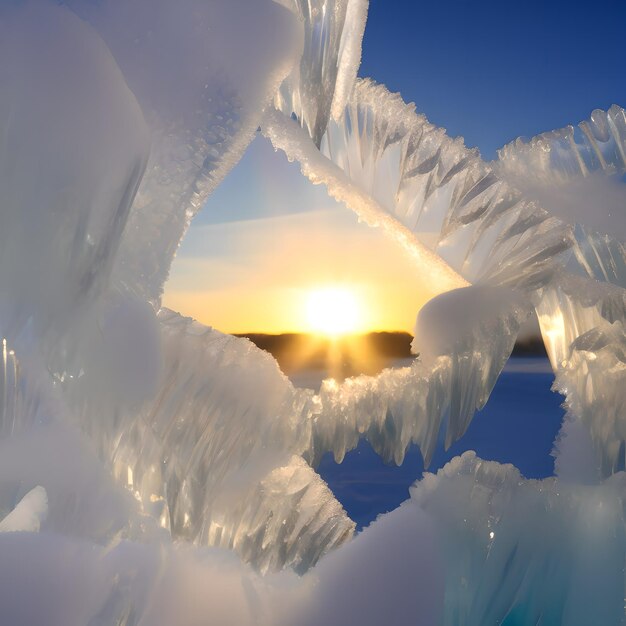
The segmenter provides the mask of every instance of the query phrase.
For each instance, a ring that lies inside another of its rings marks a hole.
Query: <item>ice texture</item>
[[[476,153],[465,148],[461,139],[454,140],[415,112],[415,107],[370,80],[358,80],[341,117],[330,122],[319,149],[329,162],[326,166],[287,128],[279,130],[275,118],[266,121],[266,132],[276,147],[285,151],[289,158],[300,160],[304,174],[315,183],[324,182],[332,195],[343,201],[370,224],[393,222],[402,224],[408,232],[404,237],[414,236],[469,282],[483,281],[513,287],[534,287],[547,281],[555,268],[555,256],[572,246],[572,234],[565,225],[502,181]],[[334,189],[339,186],[346,190],[339,195]],[[437,267],[431,259],[428,266]]]
[[[89,314],[89,308],[106,288],[130,209],[148,159],[149,139],[142,112],[107,47],[94,31],[68,10],[44,4],[31,4],[3,12],[0,27],[0,209],[0,337],[15,336],[27,326],[42,341],[55,341]]]
[[[624,520],[625,484],[623,475],[616,476],[598,486],[567,485],[555,479],[525,480],[515,467],[481,460],[471,451],[453,460],[435,475],[427,475],[412,488],[412,500],[436,521],[443,553],[446,581],[443,624],[464,624],[471,626],[490,624],[566,624],[570,626],[585,626],[592,623],[621,624],[623,619],[624,563],[626,556],[626,537]]]
[[[222,513],[211,516],[207,544],[236,550],[243,560],[262,573],[290,568],[300,573],[304,573],[317,563],[323,555],[350,540],[354,534],[355,524],[347,515],[328,487],[315,471],[300,456],[293,456],[285,466],[274,469],[243,496],[239,496],[235,503],[232,493],[222,498],[229,502],[223,504]]]
[[[626,379],[626,368],[620,356],[626,317],[626,221],[624,210],[626,203],[626,186],[621,178],[626,170],[626,117],[623,108],[614,105],[607,111],[595,110],[587,122],[542,134],[530,140],[519,139],[501,149],[495,170],[523,192],[575,227],[573,252],[566,265],[567,273],[561,272],[551,284],[542,289],[537,300],[537,311],[545,342],[557,379],[555,387],[567,397],[568,429],[588,428],[595,458],[590,476],[609,475],[623,463],[623,434],[621,424],[624,408],[622,393]],[[556,453],[569,455],[568,439],[561,437]],[[572,445],[579,447],[582,436],[577,434]]]
[[[316,145],[319,146],[331,116],[339,116],[350,95],[360,62],[362,40],[367,14],[368,0],[280,0],[282,4],[294,10],[303,22],[304,32],[304,50],[299,64],[280,87],[275,99],[275,107],[289,117],[294,115]]]
[[[623,320],[618,320],[611,324],[606,322],[579,336],[571,345],[569,359],[557,375],[556,388],[566,395],[568,408],[589,430],[592,441],[598,451],[600,474],[607,476],[624,464],[624,443],[626,439],[626,335]]]
[[[193,0],[172,3],[165,0],[126,3],[113,0],[97,3],[80,0],[69,0],[68,5],[97,29],[109,47],[143,110],[151,138],[150,159],[131,213],[117,262],[116,277],[132,291],[158,304],[172,259],[191,219],[203,206],[209,194],[241,157],[258,127],[263,109],[270,103],[281,82],[291,70],[301,46],[300,35],[295,17],[287,10],[270,0],[234,0],[230,2],[204,2]]]
[[[504,148],[497,163],[487,164],[382,86],[356,78],[367,0],[219,0],[5,3],[0,14],[0,532],[0,548],[0,607],[9,624],[194,626],[199,623],[288,626],[392,623],[396,626],[515,624],[623,625],[626,551],[623,460],[626,375],[624,251],[620,177],[624,171],[624,110],[595,111],[590,122]],[[269,353],[159,306],[162,287],[180,239],[207,196],[242,155],[258,126],[315,183],[321,183],[372,226],[380,226],[412,257],[418,275],[438,294],[418,315],[413,348],[420,355],[411,366],[323,384],[319,393],[293,387]],[[428,464],[444,423],[446,447],[463,435],[475,411],[484,405],[533,303],[569,414],[555,447],[558,479],[527,481],[513,467],[482,461],[469,452],[414,485],[410,500],[360,533],[313,466],[329,450],[339,460],[364,437],[385,460],[401,462],[410,443],[418,444]],[[597,201],[605,211],[589,217],[588,205]]]
[[[626,374],[626,364],[623,357],[624,325],[626,321],[626,290],[614,284],[563,272],[554,284],[544,287],[538,294],[536,309],[545,345],[557,378],[555,388],[565,395],[570,419],[580,420],[589,430],[596,454],[596,474],[605,476],[615,471],[623,460],[623,428]]]
[[[344,172],[335,164],[320,153],[308,136],[294,121],[275,111],[270,110],[265,115],[262,128],[265,135],[272,143],[275,148],[282,150],[291,161],[298,161],[304,174],[315,184],[325,184],[331,196],[350,207],[359,217],[363,221],[371,226],[381,227],[387,235],[397,242],[407,253],[417,268],[428,268],[428,272],[424,271],[422,276],[430,292],[439,293],[452,289],[467,286],[468,282],[443,260],[422,243],[394,217],[387,214],[375,199],[346,176]]]
[[[111,463],[115,477],[136,495],[145,513],[155,516],[174,537],[201,545],[220,546],[234,549],[263,572],[289,566],[306,571],[323,553],[351,537],[354,525],[317,474],[296,457],[308,448],[315,401],[312,391],[296,389],[280,371],[275,359],[246,340],[228,336],[163,308],[158,318],[163,363],[155,394],[139,408],[121,409],[114,423],[89,407],[78,421],[101,446],[100,453]]]
[[[0,563],[0,602],[3,607],[3,617],[13,625],[122,624],[144,623],[153,626],[196,626],[207,622],[243,626],[310,626],[321,623],[340,625],[356,618],[366,626],[373,626],[392,613],[396,626],[429,626],[439,621],[443,586],[441,567],[436,549],[436,530],[430,518],[415,505],[393,512],[321,562],[319,571],[299,577],[290,571],[260,576],[225,550],[195,550],[183,545],[164,545],[124,541],[105,548],[67,535],[26,533],[0,533],[0,552],[4,557]],[[415,575],[421,568],[429,573],[421,584],[416,584]]]
[[[589,120],[581,122],[576,126],[571,125],[561,129],[543,133],[529,140],[519,138],[498,150],[498,160],[503,172],[524,180],[532,180],[539,177],[552,185],[586,176],[595,171],[619,172],[626,170],[626,113],[623,108],[613,105],[607,112],[597,109],[592,112]],[[593,211],[588,211],[585,218],[594,219]]]
[[[626,218],[624,212],[626,201],[626,185],[621,178],[626,170],[626,112],[614,104],[608,111],[595,110],[587,122],[542,134],[528,141],[519,139],[503,147],[498,153],[499,159],[494,164],[496,171],[530,198],[536,200],[553,214],[567,222],[576,225],[574,255],[569,264],[570,270],[626,287]]]
[[[42,521],[46,518],[48,510],[48,503],[46,491],[43,487],[37,486],[27,493],[10,513],[0,521],[0,532],[38,532]]]

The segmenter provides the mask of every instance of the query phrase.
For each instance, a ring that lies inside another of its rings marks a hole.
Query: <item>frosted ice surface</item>
[[[308,448],[311,435],[311,416],[316,406],[312,391],[295,389],[280,371],[275,359],[246,340],[226,335],[164,309],[159,313],[163,366],[155,395],[140,408],[120,413],[117,422],[107,421],[105,416],[91,409],[81,417],[81,423],[103,447],[101,453],[112,463],[115,476],[137,496],[145,512],[156,517],[174,536],[199,544],[232,548],[262,571],[291,566],[302,571],[313,565],[323,553],[351,537],[354,526],[321,479],[297,456]]]
[[[88,309],[107,286],[113,262],[148,155],[149,137],[140,109],[108,49],[94,31],[68,10],[42,3],[7,11],[0,23],[0,184],[0,337],[15,336],[28,324],[30,333],[54,340],[88,314]]]
[[[568,228],[498,178],[489,166],[480,160],[476,153],[465,148],[461,140],[447,137],[444,130],[431,125],[423,115],[416,115],[414,105],[406,105],[399,96],[368,80],[358,80],[353,93],[340,119],[331,121],[321,146],[322,153],[342,170],[357,188],[373,197],[386,212],[400,222],[470,282],[479,280],[509,286],[534,286],[546,282],[554,268],[554,257],[571,246],[572,238]]]
[[[27,493],[10,513],[0,521],[0,532],[38,532],[42,522],[46,518],[48,510],[48,501],[45,489],[41,486],[37,486]]]
[[[520,138],[498,150],[499,163],[504,173],[526,180],[538,178],[550,183],[555,184],[583,177],[595,171],[619,172],[626,170],[626,111],[614,104],[607,112],[597,109],[592,112],[590,119],[575,126],[571,125],[561,129],[543,133],[529,140]],[[593,211],[585,217],[593,220]]]
[[[369,0],[279,0],[283,4],[289,7],[299,15],[304,27],[304,50],[299,64],[281,86],[275,99],[275,107],[289,117],[293,114],[318,147],[332,115],[339,116],[350,95],[360,62],[361,45]]]
[[[412,500],[433,517],[437,526],[445,565],[446,581],[443,625],[483,626],[487,624],[566,624],[570,626],[586,626],[593,623],[620,624],[623,617],[624,563],[626,556],[626,540],[624,519],[625,487],[623,475],[616,476],[599,486],[566,485],[555,479],[525,480],[514,466],[479,460],[472,451],[453,460],[435,475],[427,475],[412,488]]]
[[[118,260],[116,278],[134,291],[158,304],[174,253],[192,217],[200,210],[209,194],[240,158],[258,127],[263,109],[270,103],[280,84],[298,58],[301,46],[296,20],[290,12],[270,0],[234,0],[230,2],[205,2],[189,0],[173,3],[164,0],[127,3],[110,0],[100,3],[70,0],[69,5],[99,32],[111,50],[142,109],[150,130],[151,142],[150,160],[130,216]]]
[[[575,257],[570,263],[572,271],[584,272],[591,277],[610,282],[626,287],[626,216],[623,209],[626,204],[626,184],[620,179],[626,170],[626,112],[615,104],[606,112],[596,109],[587,122],[542,134],[528,141],[519,139],[507,145],[499,151],[499,160],[493,164],[497,172],[529,197],[535,199],[553,214],[572,224],[577,224],[576,231]]]
[[[626,382],[626,363],[623,357],[624,325],[626,321],[626,290],[615,285],[564,273],[555,284],[546,287],[540,291],[536,308],[545,346],[557,377],[556,388],[566,395],[568,410],[589,429],[597,452],[596,464],[598,473],[606,476],[619,466],[621,446],[624,439],[623,423],[625,400],[623,396]]]

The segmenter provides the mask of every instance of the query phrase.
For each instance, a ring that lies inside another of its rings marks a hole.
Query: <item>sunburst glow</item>
[[[349,289],[342,287],[326,287],[309,292],[306,301],[306,316],[308,325],[311,331],[317,333],[335,337],[360,330],[362,323],[362,315],[358,299],[355,293]]]

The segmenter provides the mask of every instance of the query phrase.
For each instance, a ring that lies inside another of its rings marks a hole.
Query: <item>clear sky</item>
[[[451,136],[464,136],[467,145],[478,147],[485,158],[494,158],[497,148],[520,135],[529,136],[587,118],[594,108],[606,108],[615,103],[626,107],[626,2],[548,2],[371,0],[360,75],[374,78],[413,103],[435,124],[445,127]],[[408,260],[378,232],[358,223],[349,210],[328,198],[323,188],[311,186],[300,174],[298,167],[274,152],[263,138],[257,138],[243,159],[211,197],[203,211],[197,216],[176,258],[165,292],[164,304],[227,332],[269,332],[306,331],[306,295],[313,289],[330,285],[346,286],[354,292],[362,312],[355,330],[394,329],[411,330],[417,310],[431,296],[420,284]]]

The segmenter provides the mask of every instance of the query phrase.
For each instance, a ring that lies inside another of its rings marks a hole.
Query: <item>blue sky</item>
[[[449,1],[371,0],[364,42],[360,75],[374,78],[416,105],[433,123],[445,127],[452,136],[464,136],[467,145],[478,147],[486,158],[493,159],[497,148],[519,136],[530,136],[586,119],[594,108],[607,108],[612,104],[626,105],[626,1],[575,2],[527,0],[523,2],[493,1]]]
[[[586,119],[594,108],[607,108],[614,103],[626,106],[626,2],[604,1],[581,3],[549,2],[422,2],[403,0],[371,0],[359,74],[385,84],[453,136],[463,136],[468,146],[478,147],[485,159],[495,158],[497,148],[518,137],[532,135]],[[304,291],[326,283],[352,284],[360,288],[370,328],[410,330],[418,308],[432,295],[425,292],[406,261],[389,247],[381,234],[366,228],[344,207],[328,198],[323,188],[310,185],[300,174],[297,164],[289,164],[280,153],[276,155],[264,139],[258,138],[197,216],[173,266],[163,303],[228,332],[302,330]],[[384,273],[370,263],[373,256],[385,263]]]

